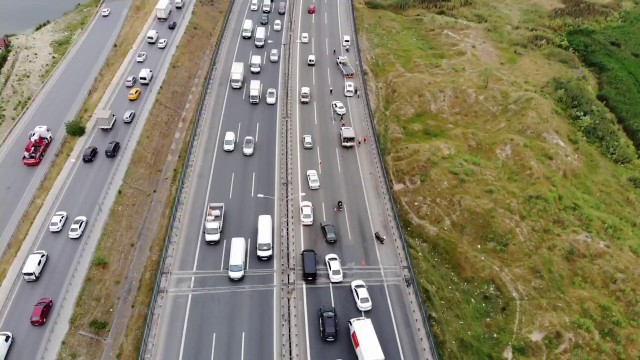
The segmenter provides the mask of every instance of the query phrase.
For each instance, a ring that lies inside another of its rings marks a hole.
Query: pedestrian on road
[[[365,135],[363,138],[363,142],[366,143],[367,138]]]
[[[362,145],[361,144],[361,140],[359,138],[357,142],[358,146]]]
[[[333,52],[334,56],[336,54],[336,50],[334,47]]]
[[[346,121],[343,119],[341,119],[341,127],[345,127],[346,125]]]
[[[322,166],[322,162],[320,159],[319,164],[321,168]]]
[[[334,93],[333,92],[333,88],[331,86],[330,88],[330,94]]]

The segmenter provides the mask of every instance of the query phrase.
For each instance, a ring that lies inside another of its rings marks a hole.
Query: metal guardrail
[[[143,359],[148,345],[148,338],[151,328],[155,308],[155,304],[160,286],[167,253],[172,235],[172,231],[176,218],[177,210],[180,204],[180,200],[185,178],[189,164],[188,160],[192,155],[194,140],[196,136],[199,125],[202,120],[207,92],[211,82],[218,60],[220,45],[224,36],[230,15],[233,8],[234,0],[229,0],[229,5],[226,12],[220,34],[217,39],[209,68],[205,79],[203,91],[201,93],[196,114],[196,119],[189,138],[188,149],[180,176],[178,182],[176,195],[171,213],[171,217],[168,225],[162,252],[161,260],[157,272],[152,297],[148,305],[148,309],[145,321],[144,331],[138,355],[138,359]]]
[[[395,202],[391,196],[392,192],[383,156],[379,144],[373,110],[372,110],[369,96],[367,83],[361,57],[360,52],[355,12],[355,1],[351,0],[351,13],[353,24],[353,30],[355,37],[355,49],[354,54],[356,57],[357,66],[362,79],[366,108],[374,136],[376,136],[375,146],[382,172],[387,193],[392,207],[392,211],[396,228],[401,238],[402,247],[407,261],[407,267],[413,280],[410,282],[417,299],[422,319],[428,336],[428,340],[431,350],[431,354],[434,360],[439,360],[438,352],[436,347],[425,306],[423,302],[417,285],[416,278],[409,251],[405,234],[402,228]]]

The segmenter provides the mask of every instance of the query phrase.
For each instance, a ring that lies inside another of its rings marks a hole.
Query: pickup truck
[[[224,203],[209,203],[207,207],[204,225],[205,242],[209,244],[217,243],[220,239],[223,225],[224,207]]]
[[[355,76],[355,72],[349,61],[347,56],[340,56],[336,58],[336,62],[343,74],[345,78],[351,78]]]

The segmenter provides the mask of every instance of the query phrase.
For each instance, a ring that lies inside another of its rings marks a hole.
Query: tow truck
[[[40,164],[53,138],[51,130],[45,125],[35,127],[35,129],[29,133],[29,140],[25,148],[22,161],[25,166],[36,166]]]
[[[339,56],[336,58],[336,62],[343,74],[345,78],[353,78],[355,74],[355,72],[352,66],[349,61],[347,56]]]

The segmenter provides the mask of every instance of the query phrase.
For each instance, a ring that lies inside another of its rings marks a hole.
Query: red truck
[[[29,133],[29,140],[25,148],[22,161],[25,166],[36,166],[40,164],[53,138],[51,130],[46,126],[37,126],[34,130]]]

